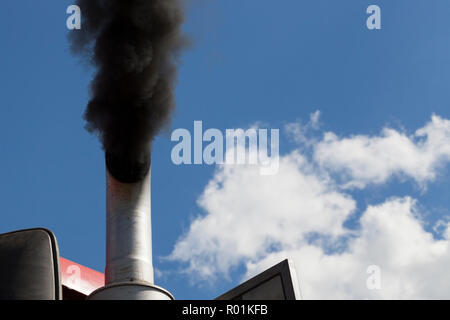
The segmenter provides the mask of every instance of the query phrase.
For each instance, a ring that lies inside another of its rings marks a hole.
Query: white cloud
[[[355,208],[355,202],[347,195],[337,192],[326,178],[315,175],[305,159],[299,153],[293,153],[280,159],[280,169],[277,175],[269,176],[259,175],[258,166],[222,166],[208,185],[198,202],[199,206],[208,213],[193,222],[187,235],[176,244],[171,257],[189,263],[189,269],[196,272],[201,268],[197,275],[206,278],[228,273],[230,269],[247,260],[259,258],[275,246],[288,247],[305,241],[304,236],[311,232],[326,233],[333,236],[344,234],[342,223]]]
[[[310,123],[312,128],[316,130],[319,129],[320,125],[320,120],[321,112],[320,110],[316,110],[315,112],[310,114]]]
[[[284,129],[290,138],[297,143],[301,145],[308,146],[308,147],[314,144],[316,141],[310,137],[309,138],[309,133],[314,130],[318,130],[320,127],[320,120],[321,112],[322,111],[318,110],[310,114],[310,119],[306,124],[302,124],[300,120],[296,122],[290,123],[287,124]]]
[[[291,257],[296,264],[303,296],[308,299],[407,299],[430,298],[448,298],[450,294],[449,282],[450,276],[448,269],[450,261],[449,239],[439,240],[434,240],[431,234],[424,231],[416,215],[415,201],[410,198],[390,199],[381,205],[368,207],[361,219],[361,228],[359,236],[350,242],[346,251],[339,254],[326,254],[322,248],[312,245],[304,245],[294,249],[269,254],[262,260],[254,264],[247,264],[248,276],[256,273],[281,260],[287,256]],[[381,290],[369,290],[365,284],[369,276],[366,271],[370,265],[379,265],[381,272]]]
[[[346,171],[351,182],[363,185],[386,182],[390,176],[401,173],[419,182],[432,181],[450,152],[445,142],[449,136],[449,121],[433,115],[432,121],[410,137],[387,128],[381,137],[367,137],[359,136],[343,139],[328,135],[324,140],[316,143],[318,152],[311,162],[297,150],[280,158],[279,174],[272,176],[261,176],[257,166],[220,166],[197,203],[205,213],[193,221],[187,233],[180,238],[171,254],[171,258],[185,263],[187,272],[196,279],[208,281],[227,276],[232,269],[244,264],[247,278],[287,258],[291,258],[295,262],[303,296],[307,299],[336,299],[446,298],[450,297],[450,236],[449,225],[441,226],[443,239],[437,240],[423,228],[420,214],[415,200],[410,197],[398,198],[387,198],[384,202],[363,208],[359,230],[346,229],[342,224],[356,211],[356,202],[348,192],[341,189],[314,161],[336,173]],[[366,271],[369,265],[378,265],[381,270],[381,290],[369,290],[365,284],[369,275]],[[338,153],[336,157],[342,161],[332,162],[322,149],[327,145]],[[405,158],[402,164],[395,160],[396,152]],[[353,150],[357,155],[346,156],[346,152]],[[425,167],[418,173],[412,169],[419,170],[420,164]],[[351,161],[356,161],[354,170]],[[316,241],[310,240],[313,233]],[[342,250],[333,250],[337,246]]]
[[[450,160],[450,121],[433,114],[431,122],[410,136],[393,129],[384,128],[380,136],[372,136],[358,135],[347,138],[340,138],[333,133],[326,133],[323,140],[315,146],[314,158],[317,163],[328,170],[340,174],[345,186],[363,188],[368,184],[379,184],[384,183],[393,176],[408,177],[413,179],[422,186],[436,178],[437,170],[444,164]]]

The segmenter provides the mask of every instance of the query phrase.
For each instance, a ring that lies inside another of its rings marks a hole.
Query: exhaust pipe
[[[134,183],[122,183],[114,178],[108,170],[106,176],[107,196],[106,203],[107,219],[106,223],[107,227],[106,233],[107,237],[106,257],[105,280],[106,284],[122,282],[133,281],[154,285],[154,279],[152,261],[151,216],[150,183],[151,174],[149,170],[142,181]]]
[[[106,253],[105,286],[94,291],[87,299],[94,300],[174,300],[173,296],[167,291],[154,285],[154,276],[152,260],[151,213],[151,182],[150,155],[144,155],[144,160],[139,163],[125,163],[107,154],[106,159]]]

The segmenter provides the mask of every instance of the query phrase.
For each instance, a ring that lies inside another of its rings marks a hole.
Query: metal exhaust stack
[[[151,216],[150,183],[151,179],[150,160],[148,155],[147,166],[140,165],[138,174],[132,170],[134,176],[138,176],[138,179],[124,179],[115,169],[115,164],[111,165],[107,154],[106,159],[107,166],[106,175],[106,228],[107,238],[106,253],[105,286],[94,291],[87,299],[94,300],[173,300],[173,296],[167,291],[154,285],[154,275],[152,261]]]

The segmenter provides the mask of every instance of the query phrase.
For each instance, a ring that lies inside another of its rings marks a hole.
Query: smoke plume
[[[170,120],[170,115],[175,107],[174,88],[177,76],[177,67],[178,57],[186,42],[181,32],[181,28],[184,18],[181,0],[77,0],[77,5],[81,8],[82,20],[81,30],[72,31],[69,36],[72,52],[88,60],[96,67],[97,71],[91,85],[91,96],[84,115],[87,122],[86,129],[99,137],[106,153],[106,161],[108,168],[115,177],[124,180],[135,180],[147,171],[150,161],[149,151],[151,142],[155,136]]]

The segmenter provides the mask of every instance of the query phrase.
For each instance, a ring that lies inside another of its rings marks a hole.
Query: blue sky
[[[444,0],[386,1],[284,0],[277,2],[262,0],[191,0],[184,29],[191,38],[193,46],[183,54],[176,94],[178,107],[173,117],[172,128],[193,129],[193,120],[202,120],[205,128],[246,128],[255,123],[262,123],[266,127],[283,129],[288,123],[308,123],[311,113],[320,110],[320,129],[308,133],[308,139],[321,141],[324,132],[334,132],[339,139],[356,135],[377,136],[386,125],[409,137],[430,122],[433,114],[450,120],[450,29],[448,22],[450,3]],[[66,9],[73,1],[3,0],[0,9],[0,178],[0,198],[2,202],[0,232],[39,226],[49,227],[57,236],[62,256],[100,271],[104,268],[105,176],[103,154],[98,141],[84,130],[83,112],[89,97],[88,88],[93,71],[70,54],[66,34]],[[199,280],[186,270],[186,262],[182,258],[169,262],[161,258],[171,254],[180,239],[187,239],[192,222],[201,217],[216,214],[197,203],[208,183],[217,173],[214,166],[174,166],[170,157],[172,146],[170,131],[161,134],[155,142],[152,166],[152,209],[154,264],[159,271],[156,282],[170,291],[179,299],[201,298],[210,299],[237,285],[257,265],[262,267],[267,255],[238,257],[235,263],[213,281]],[[444,155],[431,178],[419,179],[407,170],[380,182],[373,175],[365,187],[337,190],[356,201],[356,209],[344,220],[348,229],[359,230],[360,220],[368,206],[381,204],[393,197],[413,197],[422,216],[423,227],[437,239],[445,237],[431,228],[438,220],[446,221],[450,205],[447,160]],[[286,134],[281,134],[280,150],[282,157],[298,149],[314,164],[321,162],[338,184],[345,162],[333,163],[325,154],[320,160],[315,149],[301,148]],[[366,29],[366,8],[372,4],[380,5],[382,12],[382,29],[373,31]]]

